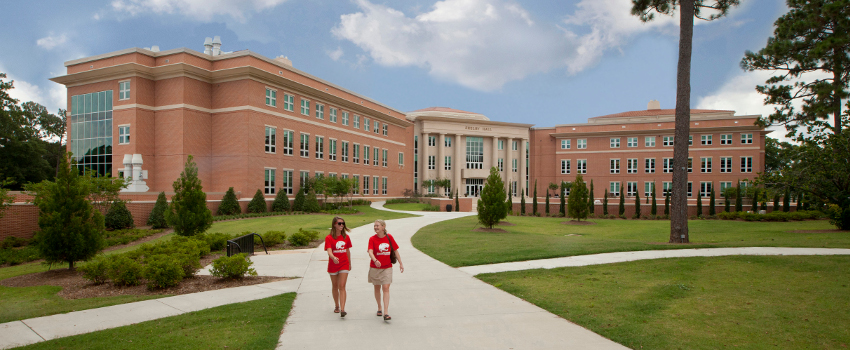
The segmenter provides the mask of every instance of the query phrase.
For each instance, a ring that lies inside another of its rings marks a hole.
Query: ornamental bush
[[[82,273],[84,278],[98,285],[107,282],[109,279],[110,264],[108,259],[104,257],[100,257],[92,260],[79,268]]]
[[[169,227],[165,219],[165,212],[168,206],[167,200],[164,192],[161,192],[158,197],[155,205],[148,219],[147,224],[156,229]]]
[[[114,285],[123,286],[129,286],[138,285],[143,275],[143,267],[140,263],[126,255],[123,254],[114,256],[109,264],[109,269],[108,276]]]
[[[284,243],[286,236],[284,231],[267,231],[261,235],[262,240],[268,248],[269,247]],[[255,244],[259,244],[261,242],[255,241]]]
[[[206,194],[203,190],[201,181],[198,177],[198,168],[191,155],[189,155],[183,171],[178,179],[173,183],[174,195],[165,216],[169,225],[173,227],[176,234],[183,236],[193,236],[197,234],[205,232],[212,224],[213,220],[211,212],[207,207],[206,198]]]
[[[247,213],[262,213],[266,212],[267,207],[265,199],[262,192],[259,188],[255,194],[253,198],[249,204],[247,208]]]
[[[217,216],[224,215],[230,215],[241,214],[241,208],[236,197],[233,187],[229,187],[226,193],[221,202],[216,214]]]
[[[198,237],[202,239],[208,244],[210,251],[219,251],[225,249],[227,240],[228,240],[234,237],[230,235],[223,233],[215,232],[217,233],[207,233],[200,237]]]
[[[306,246],[312,241],[318,239],[318,231],[305,231],[301,228],[299,228],[299,231],[290,235],[289,240],[290,243],[296,246]]]
[[[134,226],[134,222],[132,214],[127,208],[124,201],[116,200],[110,207],[105,217],[105,227],[111,230],[133,228]]]
[[[304,206],[303,211],[310,213],[317,213],[321,211],[321,207],[318,202],[317,196],[315,191],[311,188],[307,196]]]
[[[290,211],[290,204],[289,199],[284,188],[280,188],[276,196],[274,202],[273,200],[271,211],[274,212],[286,212]]]
[[[247,275],[257,276],[257,272],[251,267],[252,263],[243,252],[229,257],[224,256],[217,259],[212,262],[212,266],[210,270],[211,275],[222,278],[231,279],[235,279],[242,278]]]
[[[490,173],[485,182],[480,194],[480,199],[477,200],[478,222],[484,226],[491,228],[501,220],[506,217],[506,208],[505,210],[506,194],[505,187],[498,170],[496,167],[491,167]]]
[[[181,282],[185,275],[184,270],[180,264],[179,258],[167,255],[158,255],[145,259],[147,263],[144,270],[145,277],[148,281],[148,289],[160,289],[175,286]]]

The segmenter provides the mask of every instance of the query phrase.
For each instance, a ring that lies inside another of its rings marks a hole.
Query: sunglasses
[[[345,224],[345,222],[337,222],[337,225],[341,225],[344,226]]]

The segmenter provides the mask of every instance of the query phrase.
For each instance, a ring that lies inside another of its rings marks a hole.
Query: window
[[[720,172],[723,173],[731,173],[732,163],[732,157],[721,157],[720,156],[721,166]]]
[[[382,183],[381,187],[382,191],[382,195],[386,195],[387,193],[388,178],[386,177],[382,177]]]
[[[319,119],[324,119],[324,105],[316,103],[316,118]]]
[[[444,147],[452,147],[452,137],[448,136],[445,136],[444,139]]]
[[[379,184],[380,179],[378,176],[374,176],[373,179],[373,193],[374,195],[378,195],[379,193]]]
[[[130,140],[130,126],[128,125],[121,125],[123,126],[119,126],[119,144],[129,144]]]
[[[712,135],[701,135],[701,145],[712,145]]]
[[[653,158],[646,158],[645,161],[645,173],[655,173],[655,159]]]
[[[428,169],[431,170],[432,170],[436,168],[436,156],[429,155],[428,158]]]
[[[328,159],[332,161],[336,161],[337,155],[337,140],[333,139],[329,139],[328,148]]]
[[[674,136],[663,136],[663,141],[662,145],[665,146],[673,146],[674,140]]]
[[[512,141],[512,149],[513,151],[517,151],[518,149],[518,142],[516,141]]]
[[[645,137],[645,147],[655,147],[656,142],[654,136],[649,136]]]
[[[383,149],[382,152],[382,165],[383,167],[387,167],[388,163],[388,159],[387,161],[388,155],[388,151],[387,149]]]
[[[636,195],[637,191],[637,182],[627,182],[627,191],[626,196],[633,197]]]
[[[571,161],[569,160],[561,160],[561,174],[570,174],[571,168]]]
[[[518,172],[518,160],[516,159],[512,159],[512,172]]]
[[[662,194],[666,197],[668,193],[670,193],[672,190],[672,182],[663,182],[662,185]]]
[[[360,146],[358,144],[354,144],[353,147],[353,149],[352,162],[356,164],[359,163]]]
[[[348,162],[349,151],[348,150],[349,142],[347,141],[342,141],[341,146],[341,161],[344,162]]]
[[[700,196],[703,197],[710,197],[711,188],[712,186],[712,182],[700,182]]]
[[[498,150],[504,150],[504,140],[500,140],[502,139],[498,140]]]
[[[620,172],[620,160],[618,159],[611,159],[610,162],[610,173],[613,174],[619,174]]]
[[[342,114],[342,125],[347,126],[349,125],[349,113],[345,111],[343,111]]]
[[[751,173],[752,171],[752,157],[741,157],[741,172],[744,173]]]
[[[580,174],[586,174],[587,172],[587,160],[583,159],[579,159],[578,161],[577,159],[577,173]]]
[[[374,166],[378,166],[379,162],[379,158],[380,150],[378,147],[373,147],[374,151],[373,164]]]
[[[704,173],[711,173],[712,171],[712,158],[710,157],[701,157],[701,172]]]
[[[353,128],[358,129],[359,129],[360,125],[360,118],[358,115],[354,115],[353,118],[353,125],[352,123]]]
[[[504,171],[504,159],[502,158],[498,158],[498,168],[500,172],[503,171]]]
[[[337,122],[337,110],[338,109],[331,107],[329,111],[329,121],[335,123]]]
[[[363,121],[364,127],[362,128],[366,131],[370,131],[370,119],[365,117],[364,116]]]
[[[291,170],[283,170],[282,174],[283,176],[282,180],[283,182],[282,190],[287,194],[292,194],[293,192],[293,171]]]
[[[694,158],[690,157],[688,159],[688,168],[687,166],[688,173],[691,173],[693,169],[693,159]]]
[[[427,189],[428,194],[433,194],[435,191],[435,184],[433,182],[429,182],[427,186],[428,186],[428,191]]]
[[[644,184],[644,196],[645,198],[649,198],[652,194],[652,190],[653,182],[645,181]]]
[[[483,137],[470,137],[466,137],[466,169],[483,169],[483,161],[484,157],[483,152]]]
[[[399,152],[398,155],[398,164],[401,166],[405,165],[404,164],[404,154],[401,152]]]
[[[329,177],[332,178],[337,178],[337,173],[329,173]]]
[[[687,197],[692,197],[693,195],[693,184],[692,182],[688,182],[687,185]]]
[[[289,94],[284,94],[284,109],[287,111],[294,111],[294,96]]]
[[[444,170],[452,170],[452,157],[450,156],[445,156],[444,159]]]
[[[586,149],[587,147],[587,139],[578,139],[577,142],[577,149]]]
[[[378,121],[374,121],[373,126],[373,131],[375,134],[379,134],[381,129],[380,128],[380,124]],[[375,189],[377,190],[377,185]],[[375,179],[378,179],[376,176]]]
[[[315,151],[316,159],[323,159],[324,157],[324,137],[318,136],[315,137],[316,145],[316,149]]]
[[[444,188],[444,195],[448,197],[451,197],[453,194],[453,192],[451,188],[450,183],[449,186],[445,187]]]
[[[723,145],[731,145],[732,143],[732,134],[721,134],[720,137],[720,144]]]
[[[673,158],[663,158],[663,173],[672,173],[673,169]]]
[[[274,90],[270,88],[266,88],[265,100],[265,104],[272,107],[276,107],[276,90]]]
[[[121,81],[123,82],[119,82],[119,100],[126,100],[130,98],[130,81]]]
[[[689,135],[689,146],[692,146],[693,144],[693,135]]]
[[[301,114],[304,115],[309,116],[310,108],[310,101],[303,99],[301,101]]]
[[[283,154],[286,155],[293,155],[293,151],[294,133],[293,131],[286,130],[284,131],[283,148]]]
[[[620,182],[610,182],[609,189],[609,194],[615,196],[619,196],[620,194]]]
[[[358,175],[354,175],[352,176],[353,180],[353,194],[359,194],[360,184],[360,180],[359,182],[360,176]]]
[[[732,182],[720,182],[720,191],[719,195],[723,197],[725,197],[726,191],[728,188],[732,188]]]
[[[638,146],[638,138],[636,137],[628,137],[627,140],[627,147],[633,148]]]
[[[300,136],[301,137],[300,144],[300,156],[303,157],[309,157],[309,134],[301,133]]]
[[[276,128],[267,126],[265,128],[265,153],[276,153]],[[120,134],[120,128],[119,130],[119,136]],[[120,141],[120,135],[119,138]]]
[[[300,171],[299,186],[299,191],[304,191],[302,192],[307,193],[307,189],[306,185],[309,178],[309,172],[307,171]]]
[[[741,134],[741,143],[744,144],[752,144],[753,142],[753,134]]]
[[[268,195],[275,194],[275,169],[266,168],[265,170],[264,193]]]
[[[388,136],[388,126],[387,124],[383,124],[382,128],[383,130],[383,136]]]
[[[636,174],[638,170],[638,159],[627,159],[627,173],[630,174]]]
[[[437,143],[436,138],[436,136],[430,136],[429,134],[428,139],[428,146],[431,147],[435,147]]]
[[[519,193],[517,186],[517,182],[513,180],[511,188],[512,190],[512,196],[516,197]]]
[[[571,140],[569,139],[562,139],[561,142],[561,149],[570,149],[571,147]]]
[[[370,161],[369,162],[370,154],[370,147],[365,145],[363,147],[363,164],[365,165],[369,165]]]
[[[363,195],[368,195],[369,193],[370,177],[366,175],[364,175],[363,178]]]
[[[610,138],[610,148],[620,148],[620,138]]]

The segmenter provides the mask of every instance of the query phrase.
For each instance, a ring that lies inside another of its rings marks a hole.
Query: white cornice
[[[598,150],[590,151],[558,151],[554,153],[561,155],[566,154],[589,154],[612,153],[641,153],[664,152],[673,153],[673,147],[664,147],[666,148],[654,149],[630,149],[632,150],[624,149]],[[710,151],[728,151],[751,150],[759,151],[760,147],[712,147],[710,148],[689,148],[689,154],[693,152]]]

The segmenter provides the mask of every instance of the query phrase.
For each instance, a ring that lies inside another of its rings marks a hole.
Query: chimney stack
[[[219,36],[215,36],[212,42],[212,54],[213,56],[217,56],[221,54],[221,40]]]
[[[208,37],[206,37],[204,44],[205,49],[204,50],[204,54],[211,55],[212,55],[212,38]]]
[[[660,106],[660,102],[656,100],[652,100],[648,103],[647,110],[657,110],[661,109]]]
[[[277,57],[274,60],[288,66],[292,67],[292,61],[285,56],[282,55]]]

